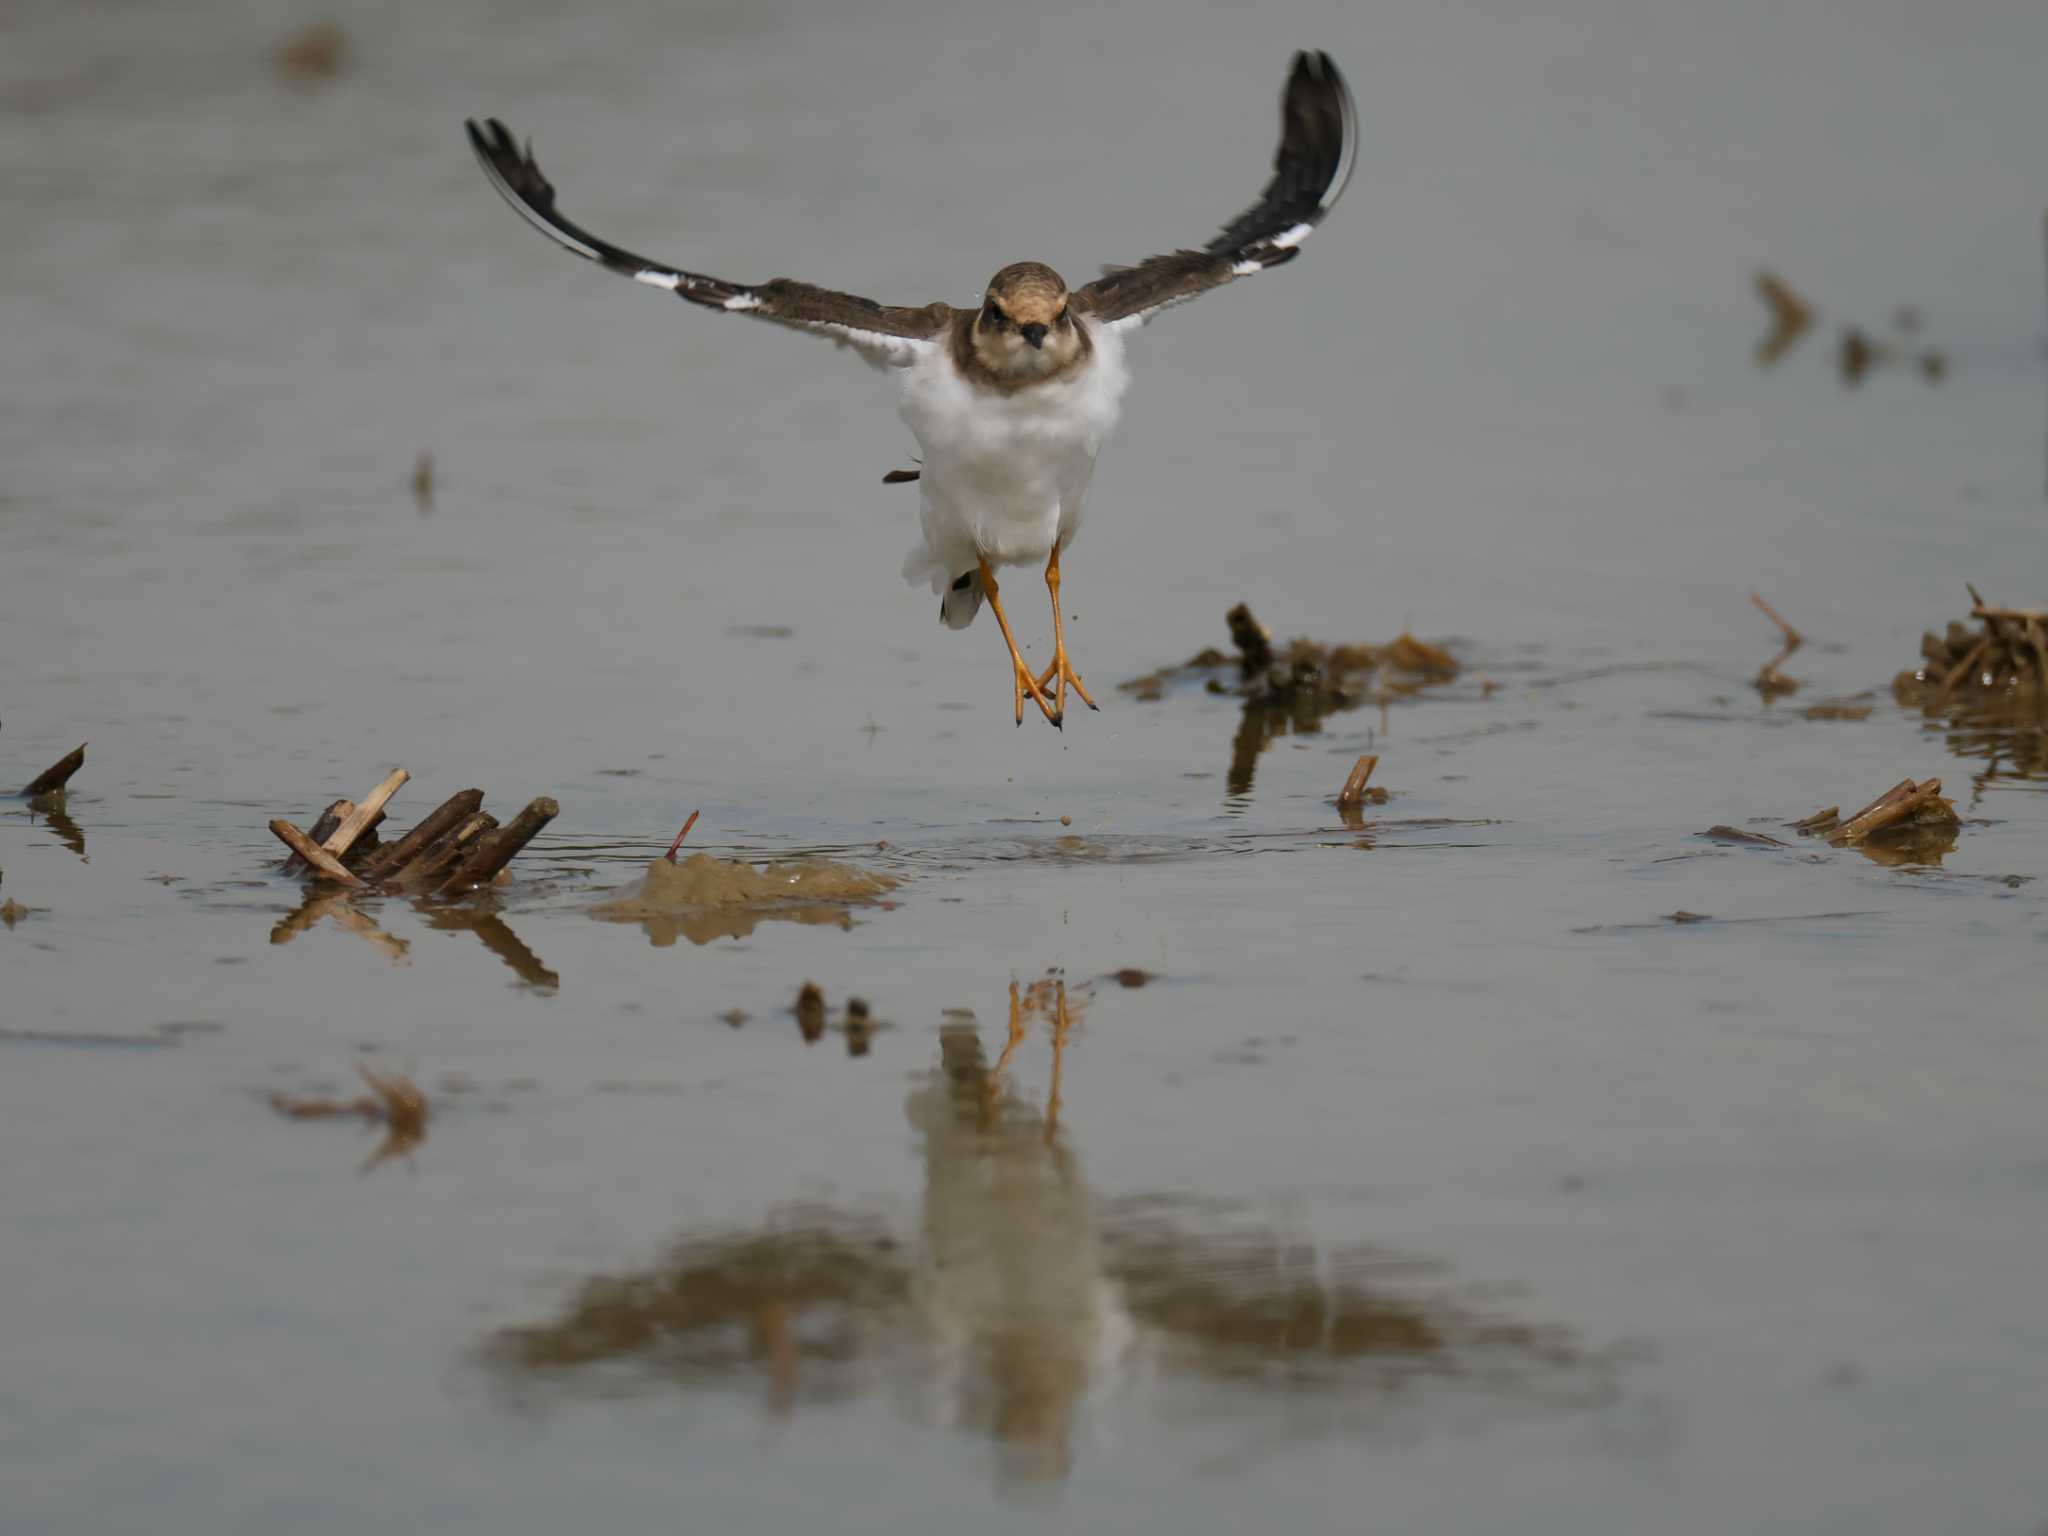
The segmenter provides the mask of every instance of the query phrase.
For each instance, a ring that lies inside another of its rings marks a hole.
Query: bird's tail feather
[[[940,611],[942,622],[952,629],[963,629],[971,624],[982,606],[984,591],[978,571],[969,571],[956,578],[942,596]]]

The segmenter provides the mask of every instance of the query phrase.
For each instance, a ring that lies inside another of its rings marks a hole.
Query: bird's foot
[[[1061,643],[1056,648],[1055,658],[1035,681],[1041,693],[1051,687],[1055,693],[1055,705],[1047,716],[1057,727],[1063,723],[1066,689],[1069,683],[1090,709],[1099,711],[1099,707],[1088,692],[1080,676],[1073,668]]]
[[[1061,713],[1047,696],[1040,680],[1036,679],[1026,663],[1019,657],[1013,657],[1015,721],[1021,726],[1024,714],[1024,703],[1027,696],[1037,705],[1048,721],[1057,727],[1061,725]]]

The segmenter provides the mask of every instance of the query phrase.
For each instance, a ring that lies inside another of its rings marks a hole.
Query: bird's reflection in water
[[[993,1062],[975,1024],[953,1017],[940,1030],[938,1064],[914,1085],[904,1107],[923,1159],[923,1199],[915,1236],[901,1239],[885,1219],[814,1205],[781,1207],[757,1227],[685,1233],[659,1265],[641,1273],[592,1277],[555,1320],[495,1333],[487,1350],[513,1386],[617,1387],[622,1365],[648,1381],[703,1385],[752,1376],[771,1414],[873,1394],[892,1396],[918,1417],[983,1434],[996,1445],[996,1480],[1010,1490],[1065,1479],[1082,1418],[1114,1388],[1192,1376],[1245,1393],[1304,1395],[1369,1410],[1421,1411],[1413,1386],[1424,1379],[1499,1396],[1581,1403],[1603,1395],[1607,1367],[1564,1329],[1519,1321],[1424,1261],[1372,1248],[1333,1249],[1275,1229],[1241,1207],[1165,1195],[1098,1201],[1058,1120],[1058,1078],[1089,998],[1055,977],[1011,993],[1010,1030]],[[1043,1103],[1017,1081],[1021,1050],[1037,1023],[1053,1050]]]

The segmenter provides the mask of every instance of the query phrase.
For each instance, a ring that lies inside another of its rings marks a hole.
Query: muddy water
[[[0,328],[0,781],[92,743],[63,806],[0,809],[0,1420],[0,1525],[8,1529],[885,1529],[2028,1530],[2048,1511],[2036,1429],[2048,1404],[2040,987],[2048,834],[2038,729],[1945,732],[1884,691],[1976,579],[1996,601],[2042,602],[2038,15],[1981,8],[1940,27],[1864,13],[1375,10],[1036,12],[1027,28],[917,4],[800,8],[361,6],[332,82],[278,80],[274,7],[16,6],[0,23]],[[877,483],[909,447],[872,375],[799,339],[688,313],[570,261],[518,226],[468,162],[456,120],[495,111],[534,137],[572,215],[630,245],[745,278],[782,270],[898,300],[965,299],[995,265],[1029,255],[1077,273],[1205,234],[1259,183],[1286,36],[1332,49],[1358,88],[1367,146],[1350,196],[1300,264],[1155,325],[1067,581],[1075,654],[1104,711],[1015,731],[993,631],[951,635],[896,577],[915,493]],[[552,793],[563,814],[499,891],[467,906],[328,900],[280,874],[264,822],[356,795],[403,763],[398,825],[472,782],[501,810]],[[1240,598],[1285,634],[1450,639],[1464,679],[1249,747],[1236,703],[1192,688],[1146,703],[1112,686],[1215,642]],[[719,926],[598,920],[697,807],[690,847],[730,859],[837,858],[900,882],[883,903]],[[1951,851],[1898,865],[1800,840],[1780,823],[1934,773],[1965,816]],[[356,1063],[412,1073],[432,1101],[425,1141],[381,1162],[377,1126],[277,1116],[270,1095],[357,1097]],[[1895,369],[1845,392],[1831,371],[1838,323],[1884,332],[1904,302],[1952,365],[1937,388]],[[1810,292],[1824,325],[1771,373],[1751,369],[1759,263]],[[1786,699],[1748,686],[1773,647],[1753,587],[1809,633]],[[1391,798],[1348,826],[1329,798],[1368,749]],[[1867,718],[1808,720],[1812,700],[1869,690]],[[1716,823],[1774,832],[1782,851],[1699,839]],[[790,1011],[806,978],[824,989],[824,1021]]]

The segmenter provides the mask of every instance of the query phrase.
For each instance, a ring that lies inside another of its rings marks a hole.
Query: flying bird
[[[765,320],[830,339],[897,377],[900,413],[920,447],[921,538],[904,562],[903,575],[941,595],[940,619],[956,630],[970,624],[986,600],[1013,660],[1013,714],[1020,725],[1027,697],[1055,727],[1063,724],[1068,686],[1092,709],[1098,707],[1066,654],[1060,604],[1060,555],[1077,533],[1097,454],[1116,424],[1127,375],[1124,336],[1157,313],[1236,279],[1289,262],[1341,195],[1354,163],[1358,125],[1348,86],[1327,53],[1295,55],[1282,95],[1282,132],[1273,175],[1256,202],[1206,244],[1115,267],[1072,291],[1052,267],[1027,260],[1002,267],[973,306],[899,307],[785,278],[752,284],[732,282],[638,256],[585,231],[556,210],[555,188],[498,119],[465,124],[474,151],[497,190],[529,223],[567,250],[638,282],[706,308]],[[1021,654],[1000,600],[996,568],[1041,562],[1051,600],[1054,655],[1044,672],[1034,673]]]

